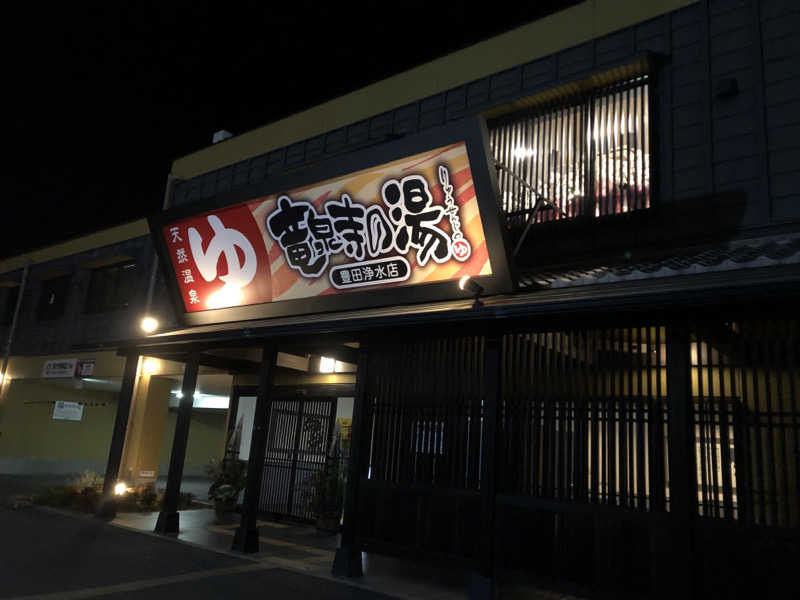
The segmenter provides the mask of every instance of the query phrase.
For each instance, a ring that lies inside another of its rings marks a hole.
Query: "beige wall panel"
[[[72,389],[41,381],[16,380],[9,383],[0,408],[0,472],[77,472],[87,468],[101,471],[107,460],[111,436],[116,415],[117,397],[116,393]],[[56,420],[52,418],[55,401],[80,402],[85,403],[82,420],[78,422]]]

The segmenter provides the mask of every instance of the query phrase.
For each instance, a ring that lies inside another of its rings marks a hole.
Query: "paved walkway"
[[[314,528],[270,522],[260,522],[260,553],[244,555],[230,551],[239,515],[219,522],[211,509],[181,511],[180,534],[166,537],[153,534],[157,513],[120,513],[111,525],[81,514],[29,506],[14,511],[0,502],[0,600],[13,599],[144,598],[191,597],[200,600],[207,598],[250,598],[269,589],[271,598],[387,600],[391,598],[450,600],[466,598],[470,574],[464,571],[436,568],[425,562],[400,560],[376,555],[364,555],[365,577],[354,579],[335,579],[330,574],[339,536],[318,536]],[[504,586],[504,600],[557,600],[568,596],[528,586]],[[0,479],[0,499],[8,490],[31,492],[42,483],[36,477],[30,481]]]
[[[312,598],[336,600],[389,600],[391,596],[330,579],[325,579],[283,569],[270,562],[220,553],[173,540],[115,527],[91,518],[31,507],[14,510],[2,507],[0,511],[0,598],[18,600],[75,600],[85,598],[184,598],[203,599],[260,597],[268,589],[272,598],[306,600]]]
[[[313,527],[264,521],[259,521],[259,553],[240,555],[266,564],[334,582],[344,582],[359,589],[370,590],[401,598],[439,600],[461,600],[465,598],[470,575],[462,571],[452,571],[386,557],[370,555],[365,556],[365,577],[346,581],[333,578],[331,572],[335,551],[339,544],[338,536],[319,536]],[[180,533],[176,536],[178,540],[229,553],[238,522],[238,514],[219,522],[213,510],[200,509],[180,512]],[[120,513],[112,524],[127,528],[150,532],[155,526],[157,513]]]

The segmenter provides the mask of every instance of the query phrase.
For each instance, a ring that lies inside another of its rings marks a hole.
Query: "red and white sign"
[[[491,275],[492,271],[465,143],[459,142],[348,175],[164,224],[162,231],[186,311],[193,312],[389,287],[456,280],[463,276]]]

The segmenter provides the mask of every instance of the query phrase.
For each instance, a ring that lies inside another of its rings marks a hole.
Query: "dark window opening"
[[[59,318],[63,315],[66,303],[70,281],[70,275],[65,275],[43,281],[37,312],[37,320],[51,320]]]
[[[490,123],[490,139],[494,158],[497,162],[501,204],[511,226],[522,225],[533,212],[535,223],[586,216],[595,217],[625,213],[650,207],[652,203],[650,181],[649,85],[647,75],[543,107],[539,106]]]
[[[8,287],[0,287],[0,325],[10,325],[12,322],[19,294],[19,286]]]
[[[86,305],[86,313],[95,313],[121,309],[128,307],[136,291],[136,277],[137,271],[135,262],[124,262],[92,270]]]

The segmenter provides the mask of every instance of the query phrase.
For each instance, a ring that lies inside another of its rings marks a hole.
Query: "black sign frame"
[[[488,133],[483,117],[471,117],[434,129],[328,159],[311,166],[275,175],[262,182],[200,201],[151,214],[148,219],[151,234],[176,314],[182,326],[196,326],[276,317],[438,301],[471,297],[471,292],[459,290],[458,282],[453,280],[414,284],[381,289],[372,288],[343,293],[192,312],[186,311],[162,228],[173,222],[258,198],[276,194],[377,166],[458,142],[465,143],[493,275],[473,277],[483,288],[483,296],[512,292],[514,285],[509,263],[500,205],[496,172],[490,152]]]

